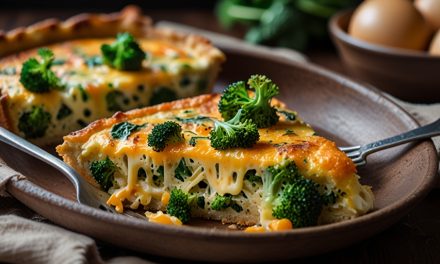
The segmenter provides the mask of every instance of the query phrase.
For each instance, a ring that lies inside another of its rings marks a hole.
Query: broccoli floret
[[[169,202],[166,209],[168,214],[176,217],[184,223],[186,223],[190,220],[191,216],[191,208],[189,202],[189,195],[183,191],[179,189],[172,189],[171,192]]]
[[[184,139],[182,134],[182,130],[181,126],[177,123],[172,121],[167,121],[163,123],[156,125],[148,136],[148,146],[152,147],[154,151],[159,152],[163,151],[167,145],[182,142]]]
[[[119,70],[135,71],[140,70],[142,66],[142,62],[145,57],[145,52],[141,48],[132,35],[128,33],[122,33],[118,34],[115,42],[109,45],[104,43],[101,48],[104,63],[110,66]]]
[[[323,197],[319,191],[319,185],[310,180],[303,177],[298,171],[296,164],[292,161],[285,161],[284,163],[274,166],[269,167],[265,172],[263,176],[263,211],[271,210],[274,217],[278,219],[285,218],[289,219],[295,227],[303,227],[316,225],[320,214],[325,203]]]
[[[103,190],[107,191],[112,187],[114,178],[114,174],[116,171],[116,165],[107,157],[106,159],[98,161],[94,161],[91,163],[89,168],[93,177],[98,183],[102,188]]]
[[[232,197],[230,194],[226,194],[223,196],[216,194],[215,198],[214,199],[211,203],[211,209],[218,211],[224,210],[225,209],[229,207],[233,204]]]
[[[312,181],[301,177],[295,180],[291,183],[285,185],[284,189],[274,202],[274,206],[272,214],[277,219],[287,218],[292,222],[295,227],[303,227],[316,225],[324,203],[321,195],[318,190],[318,185]]]
[[[211,146],[216,149],[220,150],[224,150],[230,148],[249,148],[253,146],[259,139],[259,134],[257,126],[249,120],[241,121],[242,110],[239,110],[233,119],[226,122],[221,121],[213,119],[214,123],[214,129],[210,133],[209,137],[211,142]]]
[[[279,94],[279,90],[278,86],[265,76],[261,75],[252,75],[248,81],[248,85],[255,90],[255,96],[251,98],[248,93],[245,83],[241,81],[232,84],[227,87],[223,93],[219,102],[218,107],[219,111],[224,119],[225,120],[229,120],[233,118],[239,109],[242,109],[243,113],[240,120],[251,120],[260,128],[270,127],[278,122],[279,117],[275,108],[271,106],[271,99],[275,96]]]
[[[32,92],[39,93],[43,93],[51,91],[53,89],[63,89],[63,87],[60,80],[51,69],[54,59],[54,55],[52,51],[46,48],[41,48],[38,50],[38,54],[41,58],[41,62],[34,58],[31,58],[24,62],[22,68],[21,72],[20,81],[26,89]]]
[[[187,193],[180,189],[174,188],[176,189],[171,190],[170,198],[167,206],[166,210],[168,214],[176,217],[184,223],[187,223],[191,218],[191,208],[197,206],[203,209],[204,205],[204,197],[196,194]]]
[[[230,207],[231,208],[238,213],[242,211],[244,209],[232,199],[232,195],[230,194],[226,194],[222,196],[218,194],[217,193],[214,199],[211,203],[211,209],[218,211],[220,211],[226,209]]]
[[[39,138],[44,136],[46,131],[48,128],[51,121],[51,114],[47,112],[40,106],[33,106],[30,111],[25,111],[27,112],[22,113],[19,119],[18,128],[21,132],[23,132],[26,138],[31,139]]]

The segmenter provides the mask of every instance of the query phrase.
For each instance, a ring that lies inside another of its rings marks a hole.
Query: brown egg
[[[427,48],[429,40],[432,30],[422,16],[409,0],[369,0],[362,3],[355,11],[351,19],[348,30],[349,34],[354,37],[371,43],[406,49],[423,50]]]
[[[420,11],[423,16],[428,22],[435,30],[440,29],[440,0],[416,0],[415,3],[416,8]]]
[[[432,55],[440,56],[440,29],[439,29],[433,39],[430,45],[429,53]]]

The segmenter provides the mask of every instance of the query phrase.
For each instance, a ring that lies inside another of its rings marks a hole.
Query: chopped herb
[[[64,103],[62,104],[61,104],[60,108],[57,114],[56,119],[59,120],[63,119],[68,116],[72,114],[72,110],[66,105]]]
[[[286,119],[286,120],[291,121],[295,121],[296,119],[296,113],[290,111],[282,110],[277,109],[277,112],[283,115]]]
[[[111,112],[120,111],[124,110],[123,109],[121,106],[121,101],[123,101],[124,97],[123,93],[119,91],[111,91],[105,97],[107,105],[107,110]]]
[[[169,102],[177,99],[177,95],[176,95],[175,91],[165,87],[160,87],[156,89],[155,89],[149,103],[151,105],[155,105],[160,103]]]
[[[138,180],[143,181],[146,179],[147,175],[146,176],[146,172],[143,168],[139,168],[138,171],[137,176]]]
[[[145,127],[146,124],[140,125],[133,124],[128,122],[122,122],[113,126],[111,130],[111,135],[113,139],[115,139],[126,140],[130,135],[132,133],[144,127]]]
[[[77,124],[84,128],[85,127],[89,124],[81,119],[78,119],[77,122]]]
[[[153,181],[155,185],[159,187],[160,186],[163,184],[164,178],[164,166],[159,166],[156,172],[160,175],[154,174],[153,177]]]
[[[187,167],[185,160],[182,158],[179,163],[176,169],[175,170],[175,178],[183,182],[188,177],[192,175],[192,174],[191,170]]]
[[[103,60],[101,56],[92,56],[88,57],[83,57],[85,61],[85,64],[90,68],[94,68],[94,67],[103,65]]]
[[[287,129],[283,135],[283,136],[288,135],[296,135],[296,134],[293,130],[289,129]]]
[[[203,123],[203,121],[211,120],[209,119],[211,118],[204,116],[199,116],[195,117],[187,118],[176,117],[175,119],[180,122],[183,123],[197,123],[195,124]]]
[[[209,137],[201,136],[193,136],[195,137],[191,137],[189,141],[189,145],[194,146],[192,147],[196,146],[197,142],[197,140],[202,139],[209,139]]]
[[[167,72],[168,70],[166,65],[161,65],[159,66],[161,71],[163,72]]]
[[[197,91],[200,92],[204,92],[208,90],[208,81],[205,79],[201,79],[197,81]]]
[[[207,183],[205,181],[201,181],[198,183],[198,187],[202,189],[208,188],[206,187],[208,186]]]
[[[182,71],[183,70],[188,70],[192,68],[191,65],[188,64],[188,63],[185,63],[181,64]]]
[[[55,59],[52,63],[52,65],[62,65],[66,63],[66,59]]]
[[[79,85],[78,88],[80,92],[82,101],[85,102],[87,102],[89,98],[89,96],[87,92],[84,88],[83,86]]]
[[[243,209],[240,205],[235,202],[231,205],[231,208],[238,213],[242,211]]]
[[[187,76],[183,76],[179,83],[179,85],[182,87],[186,87],[191,83],[191,79]]]
[[[244,178],[250,182],[255,186],[257,184],[262,184],[262,178],[260,176],[256,175],[256,170],[248,170],[245,175]]]
[[[197,198],[197,206],[201,208],[202,209],[204,209],[205,205],[205,200],[204,196],[200,196],[198,197]]]
[[[0,74],[3,75],[15,75],[16,73],[16,69],[13,67],[6,67],[8,68],[3,68],[5,69],[0,70]]]
[[[85,117],[90,117],[91,113],[91,111],[87,108],[85,109],[84,109],[83,113]]]

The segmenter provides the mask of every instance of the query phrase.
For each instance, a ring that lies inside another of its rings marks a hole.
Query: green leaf
[[[111,130],[111,135],[113,139],[115,139],[126,140],[130,135],[132,133],[146,126],[146,124],[140,125],[133,124],[128,122],[122,122],[113,126]]]

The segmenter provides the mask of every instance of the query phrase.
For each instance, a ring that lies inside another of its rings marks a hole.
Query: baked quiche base
[[[62,137],[68,133],[79,129],[97,119],[110,116],[117,111],[122,111],[208,92],[213,85],[220,70],[220,66],[225,56],[205,38],[189,34],[181,34],[169,29],[153,27],[150,19],[142,15],[138,8],[130,6],[118,13],[108,14],[82,14],[63,21],[49,19],[25,28],[21,28],[4,33],[0,31],[0,67],[0,125],[18,134],[39,145],[43,145],[60,142]],[[55,55],[54,71],[68,86],[65,91],[53,91],[43,94],[33,93],[23,88],[19,81],[21,64],[30,57],[37,57],[37,47],[47,47],[54,51]],[[98,56],[100,44],[111,44],[116,35],[122,32],[128,32],[136,38],[148,54],[143,70],[139,72],[119,71],[106,65],[93,65],[93,59]],[[51,121],[42,137],[29,137],[19,126],[19,118],[31,110],[34,106],[43,108],[50,116]]]
[[[354,163],[330,141],[315,135],[311,127],[298,118],[290,120],[282,116],[277,124],[269,128],[259,129],[260,140],[254,147],[247,149],[239,149],[217,150],[211,147],[208,140],[199,140],[195,146],[188,144],[192,136],[207,136],[212,127],[209,121],[202,121],[204,117],[221,118],[217,108],[219,95],[204,95],[172,102],[116,114],[110,118],[98,120],[87,127],[64,137],[64,143],[56,148],[61,157],[91,183],[99,187],[91,175],[90,166],[92,162],[109,158],[116,166],[113,186],[107,191],[112,195],[107,202],[121,212],[126,208],[148,210],[165,212],[170,193],[174,187],[203,198],[204,206],[194,207],[191,211],[192,216],[248,226],[258,224],[265,226],[274,218],[262,208],[263,187],[261,183],[250,181],[246,175],[250,170],[261,176],[268,167],[290,160],[294,161],[302,175],[327,189],[341,193],[334,204],[324,207],[319,217],[319,224],[335,222],[356,217],[365,213],[373,208],[373,194],[369,186],[360,185]],[[185,141],[179,144],[168,146],[163,152],[156,152],[147,145],[147,137],[154,126],[165,121],[174,121],[181,125]],[[124,140],[111,138],[111,128],[122,121],[142,126]],[[232,206],[223,210],[211,210],[211,204],[217,195],[232,197]],[[182,163],[189,169],[189,173],[183,177],[178,170]],[[271,104],[281,110],[286,110],[283,103],[274,99]],[[161,174],[164,179],[160,182],[155,181]],[[158,215],[149,213],[152,218]]]

